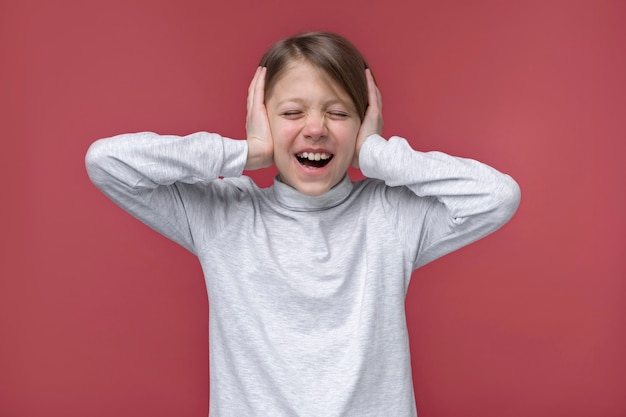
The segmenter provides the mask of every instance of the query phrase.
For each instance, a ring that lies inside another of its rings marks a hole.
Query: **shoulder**
[[[244,176],[234,177],[221,178],[211,181],[192,184],[187,184],[179,183],[178,185],[186,194],[200,196],[207,198],[225,200],[235,199],[240,200],[247,197],[254,198],[262,193],[263,190],[256,184],[252,178]]]
[[[398,233],[404,233],[410,230],[415,231],[413,225],[417,223],[419,231],[421,225],[432,212],[433,208],[442,204],[434,197],[426,196],[419,196],[414,193],[406,186],[389,186],[383,180],[370,178],[365,179],[354,183],[353,199],[355,204],[362,207],[369,213],[368,217],[384,218]]]
[[[363,194],[367,195],[383,191],[387,187],[384,181],[378,179],[372,178],[367,178],[360,180],[353,182],[353,192],[358,195]]]
[[[367,178],[353,183],[353,194],[358,198],[366,198],[386,202],[392,201],[398,203],[402,200],[418,200],[423,198],[416,196],[407,186],[388,186],[383,180],[372,178]]]
[[[174,184],[177,194],[187,213],[214,213],[221,210],[227,210],[231,211],[236,208],[239,210],[245,207],[254,205],[254,201],[261,199],[263,194],[263,189],[259,188],[251,178],[244,176],[239,177],[233,177],[221,178],[209,181],[198,182],[191,184],[179,182]]]

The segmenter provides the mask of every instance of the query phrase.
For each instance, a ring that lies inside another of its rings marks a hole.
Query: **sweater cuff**
[[[376,173],[376,169],[380,162],[380,160],[375,156],[383,154],[383,149],[386,145],[388,141],[378,134],[372,134],[366,138],[360,149],[359,158],[359,167],[363,175],[370,178],[377,178]]]
[[[222,137],[223,149],[223,166],[220,175],[224,177],[238,177],[242,175],[247,159],[248,149],[247,140],[238,140]]]

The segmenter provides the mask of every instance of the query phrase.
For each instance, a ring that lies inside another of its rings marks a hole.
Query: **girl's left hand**
[[[357,135],[355,154],[352,163],[355,168],[359,168],[359,163],[358,158],[361,146],[367,137],[373,134],[381,134],[383,126],[382,109],[382,97],[369,68],[365,70],[368,89],[368,106],[359,131]]]

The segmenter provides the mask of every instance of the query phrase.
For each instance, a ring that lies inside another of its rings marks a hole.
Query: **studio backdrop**
[[[204,130],[244,140],[247,86],[264,51],[279,38],[310,30],[331,30],[351,39],[369,60],[383,95],[384,136],[405,136],[417,151],[437,150],[479,160],[513,176],[522,188],[522,203],[516,216],[497,233],[415,271],[406,301],[416,399],[419,417],[502,416],[618,417],[626,415],[626,322],[625,207],[626,3],[621,1],[345,1],[287,2],[282,0],[88,1],[7,0],[0,3],[0,168],[2,175],[0,277],[0,417],[60,416],[67,417],[206,416],[208,408],[208,303],[201,270],[194,256],[122,212],[88,181],[83,155],[94,140],[120,133],[143,131],[182,135]],[[249,172],[262,187],[273,183],[274,169]]]

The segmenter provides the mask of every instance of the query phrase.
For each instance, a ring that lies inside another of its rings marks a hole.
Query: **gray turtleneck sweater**
[[[95,142],[88,151],[86,162],[91,181],[109,197],[135,217],[197,255],[202,266],[209,297],[210,373],[210,417],[270,416],[275,417],[356,417],[377,416],[411,417],[416,415],[404,305],[405,296],[412,270],[495,231],[511,217],[519,204],[520,192],[515,180],[481,163],[436,152],[415,152],[403,138],[393,137],[388,141],[377,135],[370,136],[362,146],[359,157],[361,171],[368,179],[353,183],[347,176],[326,194],[318,197],[306,196],[277,180],[271,188],[261,189],[242,174],[247,156],[247,142],[203,132],[184,137],[162,136],[151,133],[126,134]]]

